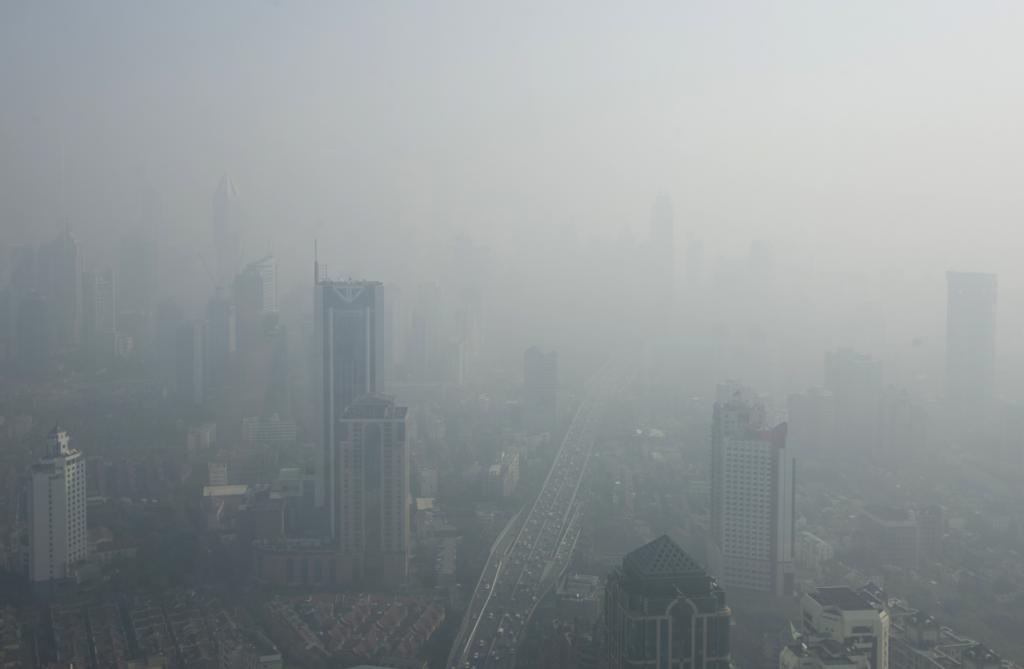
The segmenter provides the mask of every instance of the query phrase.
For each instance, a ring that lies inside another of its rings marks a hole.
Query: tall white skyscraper
[[[406,408],[396,406],[390,398],[378,395],[367,395],[356,400],[346,408],[336,427],[332,461],[334,469],[331,478],[334,482],[329,498],[332,538],[337,542],[350,582],[402,584],[408,576],[409,542],[409,461],[406,443]]]
[[[725,588],[738,588],[787,595],[793,590],[794,494],[795,463],[786,455],[786,423],[769,428],[764,407],[752,390],[734,383],[720,385],[714,410],[712,430],[712,545],[710,559],[712,568]]]
[[[43,582],[70,577],[70,567],[87,556],[86,497],[86,461],[79,450],[72,448],[69,434],[59,427],[55,427],[48,436],[46,453],[32,468],[31,477],[30,510],[30,536],[29,577],[32,582]]]

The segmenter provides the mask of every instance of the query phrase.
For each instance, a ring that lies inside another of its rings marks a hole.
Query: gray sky
[[[1024,5],[1016,2],[536,3],[48,2],[5,0],[0,6],[0,217],[5,244],[45,237],[60,218],[61,143],[65,157],[66,209],[88,252],[101,259],[114,233],[137,221],[141,187],[148,182],[158,193],[161,229],[175,264],[194,262],[192,246],[210,236],[210,200],[221,172],[229,172],[244,196],[250,219],[245,243],[252,256],[271,248],[282,258],[285,278],[305,279],[309,239],[315,234],[334,264],[356,266],[350,240],[392,235],[429,240],[438,230],[463,229],[501,248],[571,226],[579,235],[613,237],[624,227],[643,237],[655,194],[667,191],[675,203],[677,241],[691,233],[705,240],[710,259],[743,255],[752,238],[767,238],[794,267],[826,267],[845,273],[865,265],[873,287],[914,295],[928,285],[932,305],[943,301],[941,272],[949,267],[1000,272],[1004,315],[1024,284],[1020,268],[1024,97]],[[184,272],[200,284],[198,264]]]

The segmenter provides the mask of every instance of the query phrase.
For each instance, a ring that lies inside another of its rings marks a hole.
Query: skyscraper
[[[225,386],[231,362],[236,350],[236,306],[228,299],[222,296],[219,292],[207,305],[203,356],[207,387],[212,391],[220,390]]]
[[[206,394],[206,364],[205,355],[204,328],[202,323],[190,321],[178,324],[175,339],[175,384],[178,401],[200,405],[204,402]]]
[[[955,272],[947,272],[946,371],[946,397],[959,406],[967,408],[984,406],[992,399],[994,392],[995,344],[997,284],[997,276],[992,274]]]
[[[392,399],[377,395],[364,395],[348,406],[338,422],[331,450],[332,479],[335,483],[329,490],[331,536],[337,542],[345,570],[350,570],[350,581],[362,583],[404,583],[408,574],[409,544],[409,461],[406,443],[406,407],[396,407]]]
[[[45,582],[69,577],[71,565],[87,557],[86,496],[86,462],[80,451],[72,448],[69,434],[58,426],[48,435],[46,453],[31,469],[31,491],[29,501],[29,579],[34,582]]]
[[[627,555],[621,566],[607,578],[605,601],[606,659],[608,669],[677,667],[691,669],[728,669],[730,665],[730,634],[731,612],[725,601],[725,593],[705,571],[665,534]]]
[[[140,226],[121,239],[117,275],[117,331],[120,338],[130,342],[130,348],[137,352],[148,352],[154,348],[154,326],[157,280],[158,249],[155,228]]]
[[[77,241],[68,228],[64,228],[54,240],[40,247],[37,257],[37,284],[46,301],[51,314],[50,320],[52,327],[52,343],[56,351],[74,351],[80,343],[82,314],[81,291],[82,271],[81,258]]]
[[[675,249],[674,216],[672,202],[666,194],[660,194],[656,200],[651,214],[651,240],[653,247],[652,268],[654,276],[654,295],[655,324],[663,325],[669,322],[673,305],[675,280]]]
[[[316,349],[319,360],[316,366],[320,396],[318,406],[321,435],[320,441],[324,456],[322,484],[317,496],[318,505],[322,505],[325,497],[330,498],[333,484],[333,468],[331,464],[337,425],[345,410],[355,400],[364,395],[376,392],[376,292],[381,284],[370,281],[340,281],[320,280],[317,275],[314,304]]]
[[[277,315],[277,264],[273,256],[267,256],[247,265],[235,279],[234,288],[234,300],[236,313],[238,349],[245,354],[262,340],[267,329],[267,318]]]
[[[832,392],[834,399],[836,446],[849,452],[862,453],[876,449],[881,440],[881,419],[883,382],[881,363],[870,356],[848,349],[839,349],[825,353],[825,387]]]
[[[227,174],[223,174],[219,182],[213,198],[213,230],[216,258],[216,279],[218,287],[229,287],[240,262],[241,204],[238,192],[233,182]]]
[[[98,272],[83,272],[83,338],[98,362],[107,362],[116,353],[117,332],[116,280],[113,270],[109,268]]]
[[[523,403],[525,427],[528,431],[536,433],[554,433],[557,428],[558,355],[556,351],[545,352],[538,347],[531,347],[524,352],[524,392]]]
[[[794,494],[795,463],[786,455],[786,423],[768,429],[764,406],[750,389],[733,383],[720,385],[713,415],[712,434],[712,529],[711,566],[723,586],[788,595],[793,590]]]

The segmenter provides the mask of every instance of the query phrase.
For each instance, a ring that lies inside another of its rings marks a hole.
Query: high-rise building
[[[206,394],[206,386],[204,329],[203,324],[189,321],[178,325],[175,344],[175,382],[178,401],[200,405],[204,402]]]
[[[621,567],[608,576],[605,598],[605,650],[608,669],[642,668],[657,669],[664,667],[695,669],[729,669],[731,653],[730,635],[731,611],[726,604],[724,591],[697,563],[666,535],[662,536],[625,556]]]
[[[870,669],[889,669],[890,618],[887,611],[860,592],[845,586],[818,587],[815,592],[804,594],[801,600],[802,618],[802,636],[804,645],[810,648],[833,645],[842,651],[843,657],[852,660],[862,656]],[[824,666],[836,666],[836,662],[825,662]]]
[[[117,325],[116,330],[121,338],[131,342],[130,348],[137,352],[148,352],[154,348],[154,323],[157,292],[158,252],[155,227],[140,227],[121,239],[117,273]]]
[[[396,407],[391,399],[378,395],[364,395],[347,407],[337,425],[330,459],[334,484],[329,491],[331,536],[336,541],[346,569],[351,569],[351,582],[401,584],[407,579],[410,541],[409,534],[409,460],[406,442],[406,407]]]
[[[56,426],[48,435],[45,455],[32,467],[29,506],[29,579],[35,583],[63,579],[71,576],[71,566],[87,557],[86,494],[86,462],[80,451],[72,447],[69,433]]]
[[[227,174],[223,174],[219,182],[213,198],[213,230],[216,258],[216,278],[218,287],[229,287],[240,263],[241,205],[239,194],[233,182]]]
[[[848,452],[874,451],[878,446],[881,438],[882,380],[882,371],[880,362],[871,357],[849,349],[839,349],[825,353],[825,385],[834,396],[836,446]]]
[[[810,388],[802,393],[790,395],[788,399],[788,426],[787,445],[796,454],[823,454],[831,451],[835,440],[835,398],[832,392],[824,388]]]
[[[675,249],[674,216],[672,202],[666,194],[660,194],[656,200],[652,210],[651,221],[652,267],[654,283],[652,295],[654,299],[654,323],[663,325],[667,323],[671,315],[674,297],[675,275]]]
[[[51,314],[50,320],[52,325],[52,343],[57,351],[66,351],[75,350],[80,342],[82,317],[81,288],[82,273],[81,258],[77,241],[66,227],[54,240],[41,246],[37,255],[37,282],[39,289],[45,297]]]
[[[222,389],[226,383],[231,362],[236,350],[236,314],[235,305],[228,299],[219,294],[207,304],[205,334],[204,365],[207,387],[211,390]]]
[[[750,389],[733,383],[720,385],[713,415],[712,436],[712,541],[710,559],[713,571],[724,586],[789,595],[793,590],[794,508],[795,462],[788,457],[786,447],[787,424],[783,423],[768,429],[764,405]]]
[[[266,318],[277,314],[277,264],[273,256],[267,256],[247,265],[235,279],[234,288],[234,300],[236,311],[238,347],[241,350],[248,348],[256,341],[262,338]]]
[[[860,513],[860,545],[865,561],[873,567],[894,566],[912,569],[918,565],[919,557],[919,541],[917,516],[913,509],[869,504]]]
[[[558,360],[557,352],[545,352],[537,347],[531,347],[524,352],[524,392],[523,403],[525,428],[534,433],[554,433],[557,428]]]
[[[380,284],[372,281],[340,281],[320,280],[318,276],[315,288],[315,342],[318,359],[317,367],[319,396],[320,441],[324,457],[322,484],[317,496],[318,507],[332,495],[333,469],[330,463],[336,439],[335,430],[347,407],[358,398],[376,391],[376,292]]]
[[[83,273],[83,329],[84,339],[92,355],[100,362],[108,361],[116,353],[117,332],[116,280],[113,270],[109,268],[98,272],[88,271]]]
[[[46,371],[52,350],[52,325],[51,314],[46,298],[39,293],[34,291],[23,297],[17,306],[15,342],[16,364],[21,373],[34,375]]]
[[[947,272],[946,371],[946,393],[949,400],[963,407],[977,407],[986,405],[993,397],[994,389],[997,277],[993,274],[954,272]]]

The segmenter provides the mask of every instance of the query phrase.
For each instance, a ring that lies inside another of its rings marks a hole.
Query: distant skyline
[[[951,269],[1000,275],[999,354],[1024,357],[1024,275],[1017,257],[1024,203],[1019,186],[1024,151],[1023,96],[1012,84],[1024,70],[1024,5],[950,2],[729,4],[702,2],[618,6],[598,3],[430,4],[226,2],[142,6],[128,2],[51,5],[15,0],[0,7],[0,143],[0,246],[43,241],[54,235],[65,211],[91,268],[115,264],[116,237],[144,221],[159,229],[162,284],[171,276],[194,314],[213,288],[201,259],[215,265],[211,202],[222,174],[229,174],[247,204],[243,264],[271,251],[279,259],[281,294],[307,294],[312,238],[319,239],[322,261],[335,275],[411,283],[431,279],[454,238],[465,233],[493,249],[492,264],[511,272],[551,263],[545,255],[590,250],[592,239],[646,243],[652,206],[660,192],[670,196],[674,212],[676,277],[684,277],[688,239],[700,241],[706,277],[728,274],[745,263],[753,240],[767,241],[780,282],[795,303],[835,304],[836,330],[859,333],[856,341],[827,341],[827,346],[920,339],[940,351],[944,317],[944,272]]]

